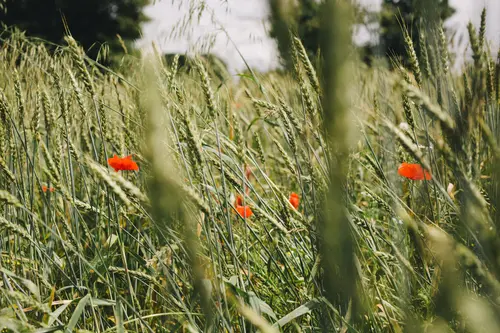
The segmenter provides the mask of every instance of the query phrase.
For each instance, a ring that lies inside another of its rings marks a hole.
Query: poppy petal
[[[243,218],[248,218],[252,216],[254,214],[249,206],[237,206],[236,209],[239,215]]]
[[[290,195],[289,200],[290,204],[296,209],[298,209],[300,203],[300,199],[298,194],[294,192],[293,191]]]
[[[123,170],[132,170],[136,171],[140,169],[139,168],[136,162],[132,160],[132,155],[127,156],[123,158],[120,158],[116,156],[118,155],[114,155],[114,157],[110,158],[108,158],[108,165],[112,167],[116,172]]]
[[[411,180],[430,180],[432,177],[429,171],[425,170],[422,166],[418,164],[414,164],[403,162],[398,169],[398,174],[402,176]]]

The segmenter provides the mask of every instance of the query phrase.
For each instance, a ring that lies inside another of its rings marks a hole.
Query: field
[[[316,72],[298,38],[290,44],[294,68],[288,72],[260,74],[249,70],[237,82],[229,80],[227,74],[199,57],[180,68],[176,58],[168,64],[157,54],[141,59],[126,56],[117,72],[91,61],[71,37],[58,49],[16,34],[1,42],[0,61],[0,329],[7,332],[500,332],[500,240],[497,230],[500,225],[500,168],[500,54],[495,60],[484,36],[484,16],[480,28],[469,27],[473,59],[458,73],[451,70],[447,43],[442,28],[420,37],[421,51],[418,55],[408,35],[409,66],[363,65],[346,45],[348,31],[336,22],[324,31],[332,38],[324,51],[325,66]],[[399,168],[403,162],[415,165],[410,169]]]

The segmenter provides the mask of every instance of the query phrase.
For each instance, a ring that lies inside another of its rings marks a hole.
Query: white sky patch
[[[245,69],[243,58],[247,61],[249,66],[262,71],[270,70],[277,67],[279,63],[277,57],[278,53],[275,41],[268,37],[267,19],[269,11],[266,0],[230,0],[226,2],[218,0],[207,0],[208,8],[202,16],[199,24],[193,26],[188,37],[184,35],[179,38],[170,38],[175,26],[189,13],[189,4],[180,5],[172,5],[171,1],[163,0],[146,9],[146,14],[151,17],[152,21],[144,26],[144,37],[138,44],[143,47],[149,47],[154,41],[164,53],[182,53],[195,50],[203,52],[207,51],[207,44],[211,44],[210,51],[226,62],[231,72],[235,73]]]
[[[148,48],[154,42],[163,53],[186,53],[190,51],[210,51],[227,63],[230,72],[234,74],[245,69],[245,64],[242,57],[246,60],[249,66],[261,71],[265,71],[275,68],[279,65],[277,47],[275,41],[268,36],[268,27],[267,20],[269,13],[268,0],[205,0],[209,9],[202,16],[199,24],[192,25],[190,33],[178,38],[172,38],[172,33],[189,11],[188,1],[184,0],[180,6],[178,0],[173,5],[171,0],[161,0],[146,8],[146,14],[153,20],[144,26],[144,36],[138,43],[141,48]],[[488,10],[487,33],[488,38],[492,43],[492,50],[496,53],[500,39],[500,0],[451,0],[450,4],[457,9],[457,12],[445,25],[457,31],[453,43],[453,49],[456,53],[460,64],[468,41],[466,25],[471,20],[478,27],[481,10],[485,5]],[[355,31],[356,44],[362,44],[375,37],[362,27]],[[372,10],[379,10],[381,0],[357,0]],[[196,4],[200,4],[202,0],[190,0]],[[206,44],[212,45],[209,49]]]

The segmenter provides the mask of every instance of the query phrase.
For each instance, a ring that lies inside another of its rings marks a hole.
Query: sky
[[[227,63],[230,72],[234,74],[244,69],[245,65],[244,58],[248,65],[261,71],[265,71],[275,68],[279,65],[275,41],[268,37],[268,25],[266,21],[269,11],[267,4],[269,0],[205,0],[207,7],[202,16],[199,24],[191,24],[189,33],[182,36],[176,36],[179,27],[187,16],[190,4],[200,5],[203,0],[156,0],[155,4],[146,8],[146,13],[152,20],[144,26],[143,37],[139,42],[139,46],[148,49],[154,42],[163,53],[183,53],[197,49],[206,50],[206,43],[211,45],[211,51]],[[450,0],[450,4],[457,9],[457,13],[445,24],[457,31],[453,47],[462,55],[468,39],[466,25],[470,21],[479,26],[481,9],[485,6],[488,10],[487,35],[489,40],[497,47],[500,40],[500,0]],[[359,0],[364,5],[375,10],[380,7],[380,0]],[[355,37],[360,41],[370,39],[368,35],[362,31]]]

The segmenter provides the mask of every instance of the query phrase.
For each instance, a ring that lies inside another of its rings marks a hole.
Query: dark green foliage
[[[449,4],[449,0],[383,0],[382,10],[379,14],[367,11],[358,6],[354,8],[354,19],[355,23],[369,26],[378,20],[380,24],[380,36],[378,46],[373,43],[360,48],[362,58],[366,63],[370,63],[372,57],[378,55],[399,58],[403,63],[407,63],[407,55],[401,26],[407,27],[419,54],[418,50],[419,42],[418,28],[421,24],[427,28],[435,27],[440,21],[444,21],[453,15],[455,11]],[[311,0],[297,0],[293,9],[286,12],[291,16],[286,18],[286,23],[291,31],[300,38],[306,49],[310,58],[314,63],[319,51],[319,22],[320,8],[323,1]],[[272,24],[270,33],[272,37],[280,39],[279,50],[284,60],[286,66],[288,69],[291,62],[289,54],[290,44],[282,42],[283,38],[283,27],[279,25],[283,23],[283,18],[278,19],[278,0],[273,0],[271,4],[272,14],[271,20]]]
[[[434,28],[440,21],[444,21],[454,14],[455,10],[450,6],[448,0],[384,0],[380,17],[380,49],[383,54],[387,56],[398,58],[404,63],[407,63],[407,53],[404,38],[402,32],[402,28],[406,27],[418,51],[419,41],[419,27]]]
[[[301,0],[297,1],[293,9],[286,12],[291,16],[284,18],[279,16],[278,10],[280,1],[271,1],[271,7],[273,14],[271,18],[272,24],[270,34],[272,38],[280,39],[279,48],[280,53],[285,61],[287,68],[291,63],[291,58],[289,54],[290,44],[281,42],[286,36],[281,36],[286,33],[286,28],[290,29],[294,34],[300,38],[311,60],[315,59],[317,53],[319,48],[320,39],[319,32],[320,17],[319,16],[321,3],[316,0]],[[282,27],[283,23],[287,23],[288,27]]]
[[[124,52],[123,44],[128,50],[135,39],[139,38],[141,34],[141,24],[149,20],[143,13],[143,9],[151,0],[87,0],[83,1],[69,0],[5,0],[6,11],[0,11],[0,22],[7,26],[15,26],[31,36],[36,36],[55,43],[62,43],[67,30],[87,51],[90,56],[96,57],[103,44],[107,44],[111,54]]]
[[[290,68],[292,61],[289,53],[291,48],[291,43],[283,40],[290,37],[287,35],[289,30],[300,39],[306,50],[311,62],[317,66],[319,61],[320,50],[320,17],[324,0],[299,0],[295,1],[277,0],[271,0],[271,26],[270,35],[279,41],[278,46],[281,55],[287,68]],[[352,6],[354,16],[351,17],[355,23],[363,24],[367,24],[375,19],[375,16],[371,15],[360,6]]]
[[[318,15],[320,7],[319,3],[314,0],[302,0],[299,10],[297,23],[297,34],[301,40],[304,46],[308,52],[309,57],[313,59],[317,52],[320,41],[320,37],[318,31],[320,23],[320,19]]]

